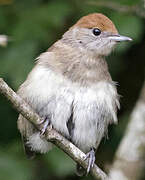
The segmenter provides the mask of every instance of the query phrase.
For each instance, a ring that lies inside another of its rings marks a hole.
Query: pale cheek
[[[101,49],[100,50],[102,55],[106,55],[110,54],[115,44],[116,43],[112,42],[110,43],[109,43],[105,46],[101,47]]]
[[[113,48],[116,43],[115,42],[105,41],[101,40],[103,41],[91,43],[89,48],[92,50],[95,50],[93,51],[97,54],[103,55],[107,55],[111,52]]]
[[[86,44],[86,48],[89,50],[94,51],[94,53],[101,55],[108,55],[112,50],[112,49],[116,43],[112,41],[105,40],[100,38],[101,39],[97,39],[97,41],[93,41]]]

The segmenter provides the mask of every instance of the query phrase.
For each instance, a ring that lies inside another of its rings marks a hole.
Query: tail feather
[[[77,163],[76,170],[76,174],[79,176],[85,176],[86,175],[86,171],[83,167],[78,164]]]
[[[46,138],[41,138],[40,135],[39,131],[35,128],[33,124],[32,124],[26,119],[21,115],[19,115],[18,122],[18,128],[20,131],[24,145],[24,149],[26,154],[28,158],[32,159],[35,155],[37,153],[45,153],[51,149],[52,148],[52,144],[45,139]]]
[[[23,137],[22,138],[23,144],[25,153],[27,158],[29,159],[33,159],[35,157],[36,153],[32,150],[31,149],[27,144],[27,140]]]

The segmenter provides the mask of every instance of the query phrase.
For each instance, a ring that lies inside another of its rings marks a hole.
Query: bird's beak
[[[124,36],[117,34],[113,35],[110,35],[108,38],[113,41],[119,42],[124,41],[132,41],[132,39],[130,37]]]

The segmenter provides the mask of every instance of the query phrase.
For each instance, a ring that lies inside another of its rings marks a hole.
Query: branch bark
[[[0,78],[0,93],[4,95],[12,104],[18,113],[20,113],[29,121],[39,130],[40,128],[40,122],[41,120],[38,114],[34,112],[32,108],[21,98],[8,86],[2,78]],[[70,156],[75,162],[79,163],[82,167],[87,168],[88,164],[88,162],[83,160],[87,156],[74,145],[56,131],[56,130],[48,128],[45,133],[45,136],[47,140],[52,142]],[[108,178],[106,174],[96,165],[93,165],[95,166],[91,169],[91,173],[95,180],[96,179],[107,180]]]
[[[130,121],[123,139],[116,153],[115,159],[112,167],[109,174],[112,180],[131,180],[129,179],[134,180],[140,179],[143,175],[145,168],[145,82],[142,90],[140,98],[139,99],[135,106],[130,118]]]

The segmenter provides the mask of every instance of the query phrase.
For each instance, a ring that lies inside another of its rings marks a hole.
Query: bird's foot
[[[52,124],[50,122],[50,118],[46,117],[47,118],[42,118],[42,121],[40,123],[40,129],[39,127],[40,131],[40,135],[44,135],[45,132],[48,127],[51,131],[52,127]]]
[[[91,150],[91,151],[86,154],[85,160],[88,159],[88,164],[87,171],[87,175],[89,173],[91,168],[94,166],[95,160],[95,151],[93,147]]]

